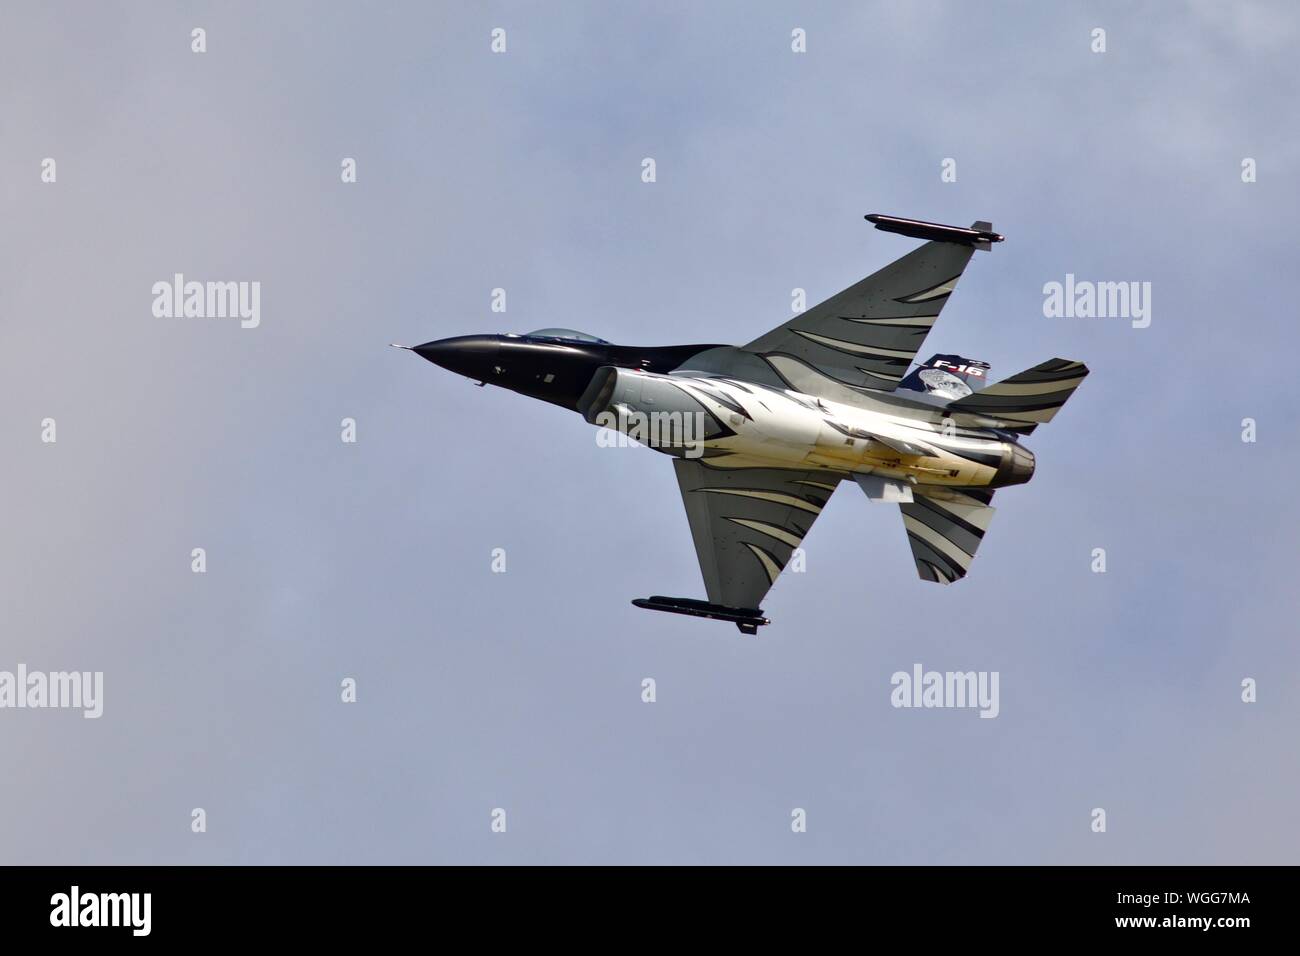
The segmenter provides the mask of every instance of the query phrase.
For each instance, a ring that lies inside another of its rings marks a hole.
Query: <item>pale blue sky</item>
[[[0,16],[0,427],[6,458],[0,668],[104,670],[104,716],[0,710],[0,861],[12,863],[414,863],[461,862],[1283,863],[1297,860],[1297,655],[1294,239],[1300,155],[1294,121],[1300,17],[1290,4],[658,3],[650,10],[596,3],[318,4],[7,4]],[[974,260],[927,344],[991,362],[998,378],[1054,356],[1085,360],[1093,373],[1058,419],[1030,440],[1039,462],[1033,483],[1004,493],[970,578],[946,590],[917,579],[896,510],[842,487],[807,540],[808,572],[783,576],[764,605],[774,622],[752,641],[728,626],[634,609],[633,596],[704,594],[670,463],[644,450],[602,450],[579,416],[450,375],[385,343],[565,324],[623,343],[745,342],[788,318],[792,287],[820,301],[913,247],[862,222],[872,210],[960,224],[989,218],[1008,241]],[[174,274],[262,282],[262,325],[152,317],[150,285]],[[892,710],[889,675],[916,662],[941,670],[999,670],[1002,713]],[[1153,283],[1153,323],[1042,317],[1042,285],[1065,277]],[[357,678],[359,703],[339,703],[339,680]],[[357,157],[359,183],[339,183],[342,157]],[[190,548],[207,548],[208,573],[190,573]],[[1242,678],[1259,680],[1259,703],[1240,703]],[[808,833],[790,833],[791,807],[808,810]],[[358,420],[357,444],[338,441],[343,416]],[[489,832],[491,808],[508,810],[508,833]],[[508,289],[507,314],[488,311],[493,287]],[[508,54],[488,52],[495,26],[508,30]],[[208,53],[190,53],[192,27],[207,28]],[[1090,573],[1092,548],[1107,548],[1108,573]],[[1258,160],[1259,182],[1240,182],[1242,157]],[[39,442],[44,417],[58,420],[57,445]],[[207,810],[208,833],[190,833],[191,808]],[[658,183],[640,182],[642,157],[657,159]],[[1089,51],[1092,28],[1107,29],[1108,53]],[[1239,441],[1245,416],[1258,419],[1258,443]],[[57,158],[58,183],[39,182],[45,156]],[[494,547],[507,549],[508,573],[489,572]],[[1107,834],[1088,830],[1096,806],[1109,812]],[[790,52],[792,28],[807,30],[808,53]],[[658,703],[640,702],[642,678],[657,680]],[[944,157],[957,159],[958,182],[939,181]]]

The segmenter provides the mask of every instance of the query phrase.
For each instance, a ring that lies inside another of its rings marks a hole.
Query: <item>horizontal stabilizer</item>
[[[901,504],[900,508],[919,576],[925,580],[945,584],[951,583],[965,576],[996,510],[990,504],[992,491],[961,492],[949,491],[940,496],[916,493],[913,503]]]
[[[1038,425],[1050,421],[1090,371],[1083,363],[1058,358],[1043,363],[949,404],[946,409],[951,413],[963,413],[996,420],[1010,430],[1029,433]]]

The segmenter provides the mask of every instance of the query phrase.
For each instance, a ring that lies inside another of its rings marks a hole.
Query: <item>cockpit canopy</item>
[[[510,337],[516,337],[549,341],[570,341],[591,344],[597,344],[606,345],[610,343],[606,340],[590,334],[567,328],[544,328],[520,335],[511,332]]]

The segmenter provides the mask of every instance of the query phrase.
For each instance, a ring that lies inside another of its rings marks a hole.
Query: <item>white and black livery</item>
[[[840,482],[851,479],[874,501],[897,503],[919,575],[945,585],[965,576],[994,514],[991,502],[996,489],[1029,481],[1036,461],[1019,439],[1053,418],[1089,372],[1083,363],[1055,358],[991,385],[988,363],[940,353],[907,372],[974,252],[1003,240],[986,221],[965,228],[879,215],[865,217],[882,230],[926,241],[918,249],[745,345],[620,346],[569,329],[546,329],[523,335],[470,335],[434,341],[412,348],[418,355],[451,371],[577,411],[590,423],[616,429],[672,457],[699,559],[708,601],[657,596],[632,602],[641,607],[730,621],[750,635],[767,622],[760,604]]]

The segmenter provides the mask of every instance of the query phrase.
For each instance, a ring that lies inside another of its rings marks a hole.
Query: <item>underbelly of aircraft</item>
[[[991,485],[1008,454],[1007,444],[991,436],[945,434],[941,423],[872,411],[806,395],[717,379],[661,375],[611,368],[606,378],[591,387],[583,414],[590,422],[623,432],[636,441],[675,457],[706,458],[711,466],[726,467],[820,468],[849,473],[875,475],[922,485],[977,487]]]

